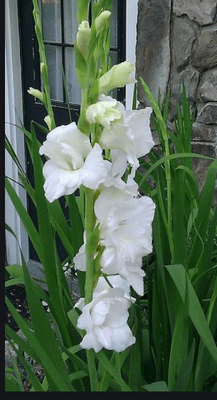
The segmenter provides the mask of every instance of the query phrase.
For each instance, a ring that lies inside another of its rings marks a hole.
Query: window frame
[[[27,114],[23,116],[28,130],[29,126],[28,115],[30,116],[30,120],[36,120],[43,124],[43,120],[46,115],[43,104],[32,97],[30,100],[30,95],[26,93],[30,86],[40,90],[41,83],[40,66],[40,61],[36,36],[34,30],[34,23],[33,19],[27,18],[33,8],[31,0],[18,0],[19,12],[19,20],[23,20],[21,25],[20,23],[21,46],[21,56],[23,63],[22,67],[23,83],[24,109]],[[118,1],[118,21],[119,25],[118,30],[119,32],[117,46],[117,62],[119,63],[126,60],[126,29],[123,31],[123,20],[126,20],[126,0]],[[52,100],[52,104],[55,118],[58,125],[63,124],[63,121],[68,121],[68,109],[65,101]],[[70,103],[70,108],[72,120],[77,122],[81,105]],[[73,47],[73,44],[69,44],[44,41],[49,46],[62,46],[62,56],[64,61],[64,47]],[[124,101],[126,95],[125,88],[119,88],[117,91],[119,101]],[[31,118],[31,113],[30,109],[34,103],[38,109],[35,112],[36,118]],[[59,109],[61,113],[63,109],[66,111],[63,118],[58,118]],[[41,118],[39,114],[43,115],[43,119]],[[25,26],[25,30],[22,30],[23,26]],[[29,60],[25,63],[25,58]],[[29,35],[24,34],[27,31]],[[121,19],[120,15],[124,16]],[[63,15],[63,10],[61,12]]]
[[[110,51],[117,53],[117,63],[120,63],[126,60],[126,0],[117,0],[117,30],[118,34],[117,41],[117,46],[110,46]],[[44,46],[57,47],[61,48],[61,55],[63,67],[65,72],[66,61],[65,60],[65,48],[74,48],[74,43],[68,43],[65,39],[64,13],[64,0],[60,0],[61,20],[61,41],[56,41],[44,40]],[[35,89],[36,88],[40,90],[40,78],[41,80],[39,64],[40,62],[38,52],[38,46],[36,40],[35,45],[36,58],[38,57],[38,67],[35,71],[36,75]],[[63,101],[53,100],[52,98],[52,105],[54,106],[67,108],[67,105],[65,92],[63,89]],[[117,88],[117,100],[122,102],[125,101],[125,88]],[[80,108],[79,104],[70,102],[70,109],[73,111],[79,112]],[[91,20],[91,4],[90,7],[90,15],[89,19]]]

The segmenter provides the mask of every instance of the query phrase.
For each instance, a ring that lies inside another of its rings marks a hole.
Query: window
[[[74,42],[77,32],[76,16],[77,0],[39,0],[39,4],[41,12],[42,27],[47,57],[51,94],[57,126],[58,124],[68,123],[66,97],[63,79],[63,70],[65,77],[67,90],[71,109],[72,119],[77,121],[78,117],[80,100],[80,90],[78,86],[75,71],[74,48]],[[37,120],[37,122],[43,123],[44,113],[42,105],[31,97],[27,92],[29,86],[40,89],[41,85],[40,68],[40,62],[37,42],[34,31],[34,23],[32,13],[32,4],[31,0],[19,0],[19,9],[21,38],[23,79],[24,105],[24,121],[28,129],[31,120]],[[111,30],[111,49],[110,54],[113,63],[123,62],[126,58],[125,42],[126,44],[126,13],[125,0],[112,0],[112,7]],[[116,96],[118,100],[123,101],[125,97],[125,90],[122,88],[117,90]]]
[[[39,4],[41,12],[44,41],[46,49],[52,100],[54,114],[57,126],[69,123],[68,109],[62,76],[62,68],[64,71],[66,84],[70,105],[71,119],[77,123],[79,114],[80,92],[76,79],[74,58],[73,54],[74,50],[74,41],[77,33],[76,18],[76,8],[77,0],[39,0]],[[30,129],[30,123],[33,120],[45,126],[44,119],[46,115],[46,111],[42,103],[41,103],[28,94],[27,90],[31,87],[40,89],[41,85],[40,68],[40,62],[37,42],[34,30],[34,22],[32,14],[32,0],[18,0],[19,10],[19,17],[21,48],[22,75],[24,111],[24,124],[27,129]],[[113,63],[119,63],[126,59],[125,49],[126,37],[126,13],[125,0],[113,0],[113,6],[111,24],[111,46],[110,53]],[[31,182],[33,181],[31,162],[27,153],[27,174]],[[31,218],[36,222],[36,212],[33,204],[29,201],[28,208]],[[123,101],[125,97],[125,88],[117,89],[116,96],[118,100]],[[37,260],[37,257],[33,248],[30,243],[30,259]],[[42,142],[44,139],[44,135],[39,129],[37,132],[38,139]],[[60,257],[62,258],[66,255],[60,245]]]
[[[62,76],[62,72],[64,71],[69,102],[75,105],[80,103],[81,98],[80,93],[80,89],[77,82],[75,69],[74,46],[74,42],[76,38],[77,30],[77,23],[76,19],[77,7],[77,1],[73,0],[40,0],[39,2],[41,13],[42,28],[47,58],[49,73],[49,78],[51,89],[51,96],[52,100],[65,103],[66,97]],[[124,41],[122,41],[122,45],[118,47],[118,16],[120,21],[124,17],[123,0],[120,8],[118,11],[118,0],[112,0],[111,30],[111,49],[110,54],[113,64],[122,61],[124,57],[125,50],[123,45]],[[123,37],[123,24],[120,23],[119,32]]]

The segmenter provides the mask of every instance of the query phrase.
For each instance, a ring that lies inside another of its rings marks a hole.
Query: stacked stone
[[[156,97],[160,88],[163,98],[170,87],[171,89],[171,97],[170,120],[174,120],[180,84],[184,78],[192,109],[196,107],[197,115],[193,128],[192,142],[193,151],[214,157],[217,155],[217,0],[139,0],[139,8],[137,30],[137,47],[136,51],[137,59],[137,75],[143,77]],[[202,186],[206,175],[207,160],[194,160],[194,167],[199,179],[200,186]],[[142,107],[147,105],[147,101],[140,86],[138,92],[138,98]]]

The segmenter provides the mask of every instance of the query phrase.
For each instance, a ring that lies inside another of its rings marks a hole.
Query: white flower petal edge
[[[91,189],[97,189],[99,186],[101,184],[106,180],[108,172],[110,168],[110,162],[102,159],[102,150],[99,144],[96,143],[89,154],[88,155],[84,164],[82,168],[81,169],[81,184]]]
[[[119,274],[124,277],[139,295],[143,295],[143,283],[144,271],[141,269],[142,265],[142,257],[152,252],[152,222],[154,217],[155,205],[151,198],[145,196],[138,198],[133,197],[128,193],[115,187],[110,187],[103,190],[95,203],[94,211],[100,224],[100,235],[101,243],[105,248],[102,254],[101,261],[102,271],[107,274]]]
[[[110,287],[103,277],[100,277],[96,288],[93,294],[93,300],[85,306],[84,299],[80,299],[78,303],[74,306],[80,309],[82,313],[79,317],[77,323],[78,328],[86,330],[86,334],[80,344],[82,348],[88,349],[93,348],[95,352],[100,351],[103,347],[109,350],[113,350],[119,352],[124,350],[131,345],[135,343],[135,338],[127,324],[128,316],[128,309],[131,303],[135,299],[130,299],[129,292],[129,285],[120,276],[114,276],[109,278],[113,287]]]
[[[150,126],[150,117],[152,110],[151,106],[140,110],[129,111],[125,111],[123,121],[116,123],[109,127],[105,127],[100,138],[100,144],[102,148],[107,149],[118,150],[124,153],[128,163],[134,167],[134,170],[139,167],[139,163],[138,158],[147,154],[155,144],[152,137]]]
[[[98,102],[89,106],[86,112],[86,118],[87,120],[90,124],[97,123],[109,128],[111,123],[115,123],[122,120],[123,113],[124,111],[124,107],[121,103],[109,96],[101,95]]]
[[[126,183],[121,179],[126,170],[127,164],[126,156],[123,152],[116,150],[111,150],[111,157],[112,161],[110,164],[110,168],[108,168],[108,174],[107,178],[103,184],[106,187],[114,186],[132,195],[133,196],[137,196],[138,194],[138,184],[134,181],[132,172],[128,177]]]
[[[45,179],[44,189],[46,197],[50,203],[51,202],[65,194],[71,194],[82,184],[91,189],[97,189],[101,183],[103,183],[107,176],[110,167],[110,163],[102,158],[102,150],[98,143],[92,148],[88,137],[79,131],[75,123],[74,122],[68,125],[56,128],[48,134],[46,140],[41,147],[39,151],[41,155],[43,154],[50,158],[45,164],[43,168],[43,172]]]
[[[131,111],[126,110],[126,116],[125,123],[129,126],[132,138],[134,144],[135,154],[137,158],[141,157],[149,153],[151,149],[155,144],[153,140],[151,131],[150,126],[150,118],[152,111],[152,107],[147,107],[143,109]]]
[[[74,264],[76,269],[82,271],[86,271],[86,262],[85,245],[87,243],[85,243],[80,247],[79,251],[73,259]]]

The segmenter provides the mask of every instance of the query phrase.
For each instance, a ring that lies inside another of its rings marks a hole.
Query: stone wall
[[[138,9],[136,63],[137,77],[142,76],[147,83],[156,99],[160,88],[163,98],[170,87],[172,91],[169,119],[173,122],[180,84],[184,78],[192,109],[196,107],[197,115],[193,128],[192,141],[193,151],[212,156],[217,156],[217,0],[139,0]],[[195,159],[193,164],[202,187],[206,174],[206,170],[209,162]],[[138,99],[141,107],[147,106],[147,101],[142,88],[138,84]]]

